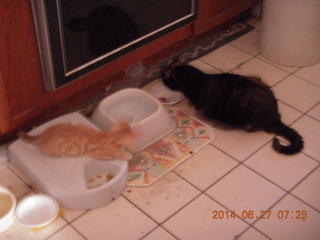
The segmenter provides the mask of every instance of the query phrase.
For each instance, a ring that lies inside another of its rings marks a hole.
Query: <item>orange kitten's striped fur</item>
[[[133,143],[139,135],[133,131],[127,122],[120,122],[109,132],[105,132],[93,129],[85,125],[76,125],[69,123],[63,123],[52,126],[39,135],[35,136],[31,136],[21,132],[18,133],[21,139],[29,143],[38,144],[41,152],[46,155],[55,157],[66,156],[76,156],[87,155],[100,160],[121,159],[126,160],[130,160],[132,157],[130,153],[122,150],[126,149],[134,154],[136,150]]]

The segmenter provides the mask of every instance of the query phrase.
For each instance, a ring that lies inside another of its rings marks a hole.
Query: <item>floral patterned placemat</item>
[[[129,163],[129,177],[128,186],[148,186],[152,184],[181,163],[187,159],[193,154],[211,142],[214,138],[212,127],[209,126],[194,118],[186,113],[175,107],[171,107],[167,109],[170,114],[175,120],[177,124],[176,128],[168,135],[157,142],[136,154]]]

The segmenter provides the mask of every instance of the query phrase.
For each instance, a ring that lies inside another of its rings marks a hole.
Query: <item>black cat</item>
[[[218,120],[235,127],[241,128],[247,131],[253,131],[262,130],[282,136],[289,140],[291,144],[288,146],[281,145],[278,139],[274,138],[273,143],[273,147],[277,152],[285,154],[294,154],[300,152],[303,148],[303,138],[293,129],[281,122],[281,117],[278,111],[278,105],[273,93],[270,88],[258,78],[231,74],[206,74],[196,68],[186,65],[169,67],[161,71],[162,82],[171,89],[180,91],[195,105],[196,109],[200,110],[209,118]]]

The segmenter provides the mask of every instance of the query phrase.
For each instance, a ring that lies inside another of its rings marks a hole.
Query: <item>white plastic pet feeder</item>
[[[131,126],[141,131],[142,135],[136,142],[136,146],[137,150],[141,150],[154,143],[170,133],[175,128],[176,124],[164,107],[158,100],[142,90],[133,88],[128,88],[115,93],[101,101],[92,116],[92,122],[97,125],[100,129],[109,130],[119,121],[127,119],[133,119]]]
[[[38,190],[49,195],[58,201],[61,207],[69,209],[82,210],[91,209],[105,205],[122,193],[127,183],[128,169],[128,162],[123,160],[99,161],[87,156],[75,157],[63,157],[59,158],[46,156],[41,153],[38,146],[27,143],[19,139],[9,146],[9,156],[10,162],[18,168],[30,181],[33,186]],[[30,132],[30,135],[36,135],[42,132],[49,127],[58,123],[67,122],[75,124],[82,124],[99,129],[79,113],[75,112],[70,114],[65,115],[50,121],[42,125]]]
[[[62,208],[78,210],[85,210],[100,207],[109,203],[112,199],[116,198],[123,192],[127,182],[128,174],[128,162],[126,161],[117,159],[108,161],[97,160],[87,156],[73,157],[50,157],[42,154],[39,150],[39,146],[25,142],[19,139],[8,148],[10,162],[18,168],[38,191],[42,192],[56,199]],[[150,95],[139,89],[125,89],[114,94],[104,99],[93,113],[92,120],[95,124],[77,112],[71,113],[52,120],[38,127],[30,132],[30,135],[38,135],[51,126],[60,123],[66,122],[76,124],[84,124],[90,127],[103,130],[110,130],[118,120],[133,119],[132,126],[141,129],[142,137],[140,137],[136,146],[138,150],[142,149],[160,139],[170,133],[175,126],[175,122],[159,101]]]

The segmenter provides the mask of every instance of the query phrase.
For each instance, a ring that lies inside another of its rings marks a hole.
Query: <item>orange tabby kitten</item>
[[[133,143],[139,135],[131,129],[130,125],[126,122],[120,122],[109,132],[105,132],[91,128],[85,125],[76,125],[69,123],[63,123],[52,126],[39,135],[35,136],[31,136],[19,131],[18,135],[21,139],[29,143],[38,144],[41,152],[46,155],[55,157],[66,156],[76,156],[87,155],[100,160],[121,159],[126,160],[130,160],[132,157],[128,151],[134,153],[136,150]]]

